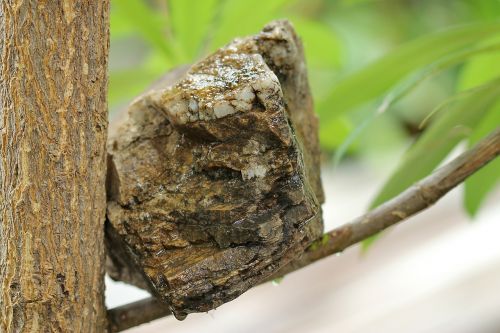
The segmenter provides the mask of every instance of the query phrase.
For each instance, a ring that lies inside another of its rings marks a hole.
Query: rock
[[[323,195],[320,178],[317,121],[313,111],[302,47],[291,25],[286,21],[277,21],[268,25],[256,36],[236,40],[193,66],[173,85],[161,85],[135,100],[128,109],[129,117],[109,144],[107,233],[113,277],[123,277],[139,285],[147,285],[156,296],[168,303],[176,317],[181,319],[191,312],[205,312],[233,299],[268,277],[303,252],[306,247],[323,233],[321,206]]]

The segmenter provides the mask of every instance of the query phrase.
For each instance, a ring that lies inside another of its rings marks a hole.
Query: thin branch
[[[475,146],[397,196],[369,212],[325,234],[323,238],[309,247],[301,257],[286,266],[270,278],[282,276],[306,266],[316,261],[342,251],[351,246],[371,236],[424,210],[434,204],[447,193],[500,154],[500,126]],[[144,300],[108,310],[108,317],[110,325],[110,332],[117,332],[172,314],[168,309],[154,298],[149,298]]]
[[[441,168],[412,186],[397,196],[358,218],[325,234],[323,239],[312,245],[299,259],[291,262],[274,276],[281,276],[299,269],[327,256],[341,252],[350,246],[358,243],[365,239],[426,209],[435,203],[447,193],[500,154],[500,127],[471,149],[465,152]]]
[[[108,330],[110,333],[119,332],[172,314],[167,306],[153,297],[151,297],[108,310]]]

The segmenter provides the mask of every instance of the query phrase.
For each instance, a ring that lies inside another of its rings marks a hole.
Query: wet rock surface
[[[256,36],[236,40],[190,68],[184,75],[176,75],[171,84],[164,82],[134,101],[129,107],[128,118],[109,143],[107,228],[109,260],[108,271],[112,277],[126,280],[142,287],[147,286],[158,297],[168,303],[177,318],[182,319],[187,313],[207,311],[233,299],[268,277],[300,254],[323,230],[321,207],[323,196],[320,179],[317,121],[313,111],[302,47],[290,24],[284,20],[270,23]]]

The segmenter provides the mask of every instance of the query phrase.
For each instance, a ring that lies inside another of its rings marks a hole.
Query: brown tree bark
[[[105,146],[107,127],[107,60],[109,40],[109,1],[3,0],[0,5],[0,224],[0,332],[101,332],[105,330],[103,229],[105,212]]]

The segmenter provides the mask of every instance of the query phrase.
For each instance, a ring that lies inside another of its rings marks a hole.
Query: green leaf
[[[322,128],[319,134],[320,138],[320,142],[323,149],[332,151],[340,147],[347,139],[352,131],[353,126],[349,119],[344,117],[340,117],[335,119]],[[348,150],[348,146],[346,146],[342,153],[343,154]]]
[[[372,246],[375,241],[379,239],[380,235],[380,233],[378,233],[366,239],[364,239],[361,243],[361,252],[364,253]]]
[[[137,32],[137,30],[128,18],[116,9],[117,8],[113,5],[110,12],[110,24],[111,38],[123,37],[127,37]]]
[[[414,89],[421,83],[445,70],[464,62],[468,61],[467,69],[470,64],[476,64],[476,59],[488,59],[488,65],[493,64],[490,60],[491,56],[500,63],[500,43],[490,44],[458,51],[446,56],[416,72],[411,75],[400,84],[399,84],[387,94],[382,104],[379,108],[380,113],[384,112]],[[482,68],[489,73],[484,76],[482,80],[477,80],[473,76],[477,76],[478,65],[474,67],[475,72],[467,71],[467,81],[460,90],[468,89],[487,82],[500,74],[500,70],[486,70],[485,66]]]
[[[401,163],[380,191],[372,203],[373,208],[395,196],[434,170],[439,164],[460,141],[470,136],[473,130],[487,112],[500,96],[500,80],[498,79],[480,87],[458,99],[455,98],[446,110],[441,111],[437,118],[406,153]]]
[[[488,19],[493,19],[491,20],[498,19],[500,12],[500,1],[496,0],[470,0],[465,2],[469,7],[471,7],[467,9],[476,13],[478,17],[483,20]]]
[[[128,102],[136,96],[143,92],[154,80],[158,78],[161,74],[156,71],[151,71],[141,67],[141,68],[111,72],[109,76],[109,87],[108,100],[111,107],[112,107],[121,102]]]
[[[337,143],[338,147],[335,152],[333,159],[333,168],[337,168],[345,154],[347,153],[354,143],[356,139],[358,139],[362,132],[372,123],[375,118],[377,114],[372,112],[365,117],[354,129],[346,133],[341,133],[344,135],[340,136],[336,133],[339,131],[320,131],[320,142],[323,143],[321,134],[324,132],[329,133],[329,136],[336,137],[341,141]],[[328,123],[336,123],[336,119]],[[341,116],[339,119],[343,119]]]
[[[488,111],[500,98],[500,78],[465,94],[461,93],[461,98],[453,98],[450,106],[442,113],[436,119],[415,143],[408,150],[399,166],[382,188],[370,206],[375,207],[389,200],[422,178],[431,173],[460,141],[469,136]],[[366,251],[380,235],[378,234],[363,241],[362,246],[362,251]]]
[[[307,20],[296,17],[291,17],[290,19],[303,43],[308,66],[318,68],[338,68],[341,63],[341,50],[342,46],[340,40],[332,29],[328,26],[317,21]]]
[[[170,13],[172,27],[174,35],[178,43],[183,48],[183,53],[186,57],[186,61],[190,62],[196,59],[200,54],[207,34],[210,30],[219,0],[170,0],[169,3],[171,12]]]
[[[500,159],[497,158],[474,174],[465,181],[464,203],[466,210],[470,216],[475,216],[479,210],[484,200],[488,194],[493,189],[500,179]],[[500,126],[500,103],[498,103],[488,111],[487,115],[483,118],[478,126],[474,130],[469,139],[469,143],[471,146]]]
[[[118,0],[113,2],[113,9],[115,17],[115,22],[119,22],[123,23],[123,20],[127,20],[145,40],[149,42],[150,44],[173,62],[177,55],[176,54],[169,43],[167,43],[167,39],[165,31],[168,25],[167,24],[166,16],[155,12],[147,5],[145,1],[139,0]],[[118,19],[117,15],[122,16],[124,19]]]
[[[500,160],[496,159],[467,179],[465,183],[464,202],[465,209],[471,217],[476,215],[488,193],[494,188],[500,178]],[[468,62],[461,72],[459,84],[460,89],[465,89],[482,84],[494,77],[500,75],[500,53],[486,54],[475,58]],[[475,128],[469,139],[469,144],[472,145],[478,141],[500,125],[500,103],[497,103],[482,120],[480,124]]]
[[[341,2],[346,5],[352,5],[361,4],[367,2],[371,2],[380,1],[378,0],[342,0]]]
[[[483,84],[500,75],[500,52],[495,52],[493,53],[488,53],[477,56],[470,60],[462,70],[460,74],[459,85],[459,89],[462,90],[468,89]]]
[[[494,44],[472,49],[468,49],[464,51],[457,52],[434,63],[415,73],[398,85],[388,93],[378,108],[366,114],[358,125],[346,136],[342,136],[346,139],[339,145],[334,157],[334,166],[338,165],[340,161],[350,146],[375,119],[389,110],[395,103],[401,99],[425,80],[445,69],[455,65],[477,55],[481,55],[487,52],[492,52],[500,50],[500,44]],[[322,142],[328,142],[327,138],[338,131],[331,131],[329,122],[321,128],[320,135],[320,139],[325,140]],[[336,122],[337,118],[333,118],[332,122]],[[380,131],[379,127],[376,131]],[[325,133],[322,137],[323,131]],[[437,112],[437,110],[431,113]]]
[[[429,65],[443,57],[468,45],[488,38],[500,32],[500,22],[493,23],[480,23],[456,27],[427,35],[402,45],[373,63],[339,81],[334,87],[331,92],[321,103],[321,109],[330,109],[328,113],[321,114],[321,120],[325,121],[374,99],[383,94],[403,77],[423,66]]]
[[[263,26],[271,20],[276,18],[275,16],[278,9],[282,7],[288,0],[267,0],[263,1],[247,0],[224,0],[220,14],[217,16],[218,20],[214,32],[211,45],[211,50],[228,43],[234,38],[238,36],[243,36],[256,33],[261,30]]]
[[[272,285],[277,286],[283,281],[284,277],[284,276],[280,277],[279,277],[272,280]]]

